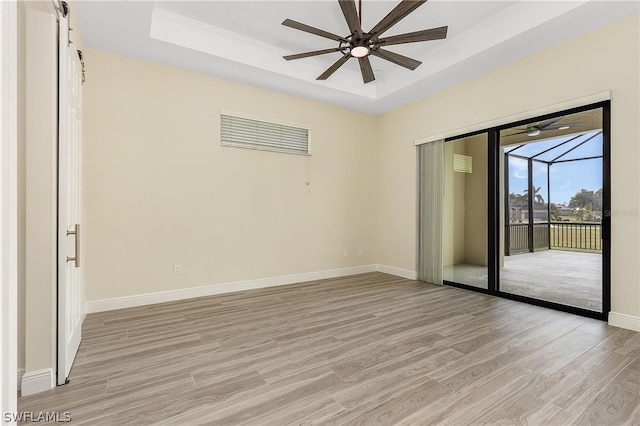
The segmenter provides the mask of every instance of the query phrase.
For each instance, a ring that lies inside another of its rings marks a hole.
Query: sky
[[[593,159],[591,160],[575,161],[563,163],[554,163],[550,168],[551,175],[550,180],[551,194],[550,201],[557,204],[564,203],[568,204],[572,196],[582,189],[596,191],[602,187],[602,159]],[[567,143],[535,158],[550,161],[558,157],[558,161],[566,159],[574,159],[602,155],[602,134],[588,133],[576,139],[570,140],[574,136],[557,138],[528,144],[516,149],[509,147],[504,150],[527,157],[535,155],[563,142]],[[509,192],[521,194],[527,189],[527,160],[509,157]],[[534,187],[541,187],[539,192],[546,202],[548,198],[546,181],[547,175],[547,164],[534,162],[533,175]],[[594,137],[578,147],[578,145],[593,136]]]

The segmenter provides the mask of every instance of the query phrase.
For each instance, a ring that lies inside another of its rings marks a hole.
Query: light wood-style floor
[[[640,424],[640,333],[612,327],[606,323],[452,288],[436,286],[377,273],[347,277],[88,315],[83,328],[83,340],[68,385],[18,400],[20,411],[69,411],[74,424],[217,424],[221,425],[358,424],[451,425],[482,424],[579,425]]]

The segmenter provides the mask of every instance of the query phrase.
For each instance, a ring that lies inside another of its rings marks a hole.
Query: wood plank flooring
[[[229,294],[88,315],[83,326],[83,340],[70,377],[70,383],[47,392],[19,399],[19,410],[35,412],[70,412],[73,424],[148,424],[171,425],[206,424],[233,425],[347,424],[460,425],[474,424],[601,425],[640,424],[640,334],[609,326],[603,322],[452,288],[435,286],[379,273],[370,274]]]

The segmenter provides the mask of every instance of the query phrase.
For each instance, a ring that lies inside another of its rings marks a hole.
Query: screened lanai
[[[505,196],[504,259],[501,275],[501,290],[505,292],[592,310],[599,310],[602,305],[602,246],[601,231],[602,209],[602,176],[603,142],[601,129],[578,134],[504,147],[504,192]],[[581,181],[600,181],[599,189],[592,191],[580,188],[569,201],[567,194],[568,187],[582,188]],[[579,196],[583,193],[594,195],[587,201],[579,205]]]
[[[602,216],[602,204],[592,200],[589,208],[572,206],[562,202],[553,204],[554,184],[563,185],[567,179],[579,179],[584,172],[602,174],[602,131],[594,131],[582,134],[518,145],[505,148],[505,181],[505,216],[508,220],[505,229],[505,255],[509,255],[551,249],[587,252],[598,252],[602,250],[601,242],[600,223]],[[514,174],[512,169],[517,169],[516,173],[526,174],[525,187],[512,188]],[[574,167],[577,163],[592,162],[591,167]]]
[[[608,226],[608,218],[602,214],[610,205],[609,156],[609,106],[594,105],[569,110],[563,115],[551,115],[515,123],[497,130],[465,135],[445,141],[443,170],[442,271],[444,283],[590,316],[604,317],[610,308],[608,239],[602,240],[602,220]]]

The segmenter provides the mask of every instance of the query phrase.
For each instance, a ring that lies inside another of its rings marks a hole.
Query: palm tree
[[[541,204],[544,204],[544,199],[541,194],[539,194],[541,187],[535,188],[534,186],[534,202]],[[524,190],[524,197],[527,201],[528,203],[528,196],[529,198],[528,190]]]

